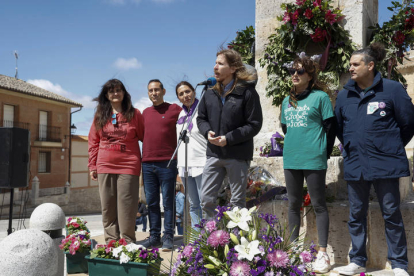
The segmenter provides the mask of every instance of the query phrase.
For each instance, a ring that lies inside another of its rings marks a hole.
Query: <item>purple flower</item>
[[[205,226],[205,229],[209,231],[210,233],[216,230],[217,230],[216,223],[216,221],[212,220],[213,221],[208,221]]]
[[[224,246],[229,243],[230,235],[226,231],[220,230],[216,230],[218,231],[215,231],[208,237],[207,242],[209,245],[215,248],[219,246],[219,245]]]
[[[224,216],[224,212],[231,210],[231,207],[229,206],[217,206],[216,211],[217,211],[216,220],[219,221],[220,221],[223,216]]]
[[[268,254],[267,257],[267,258],[272,266],[285,268],[289,261],[289,258],[287,253],[281,250],[276,250],[273,252]]]
[[[233,276],[250,276],[250,267],[248,263],[240,261],[236,261],[238,262],[234,262],[230,268],[230,275]]]
[[[270,226],[274,227],[276,225],[274,224],[278,222],[277,216],[276,218],[276,215],[268,214],[269,213],[264,214],[262,213],[257,216],[260,218],[261,218],[267,222]]]
[[[263,275],[266,276],[274,276],[274,272],[270,271],[271,272],[267,272]]]
[[[308,251],[304,251],[302,252],[301,252],[299,257],[300,257],[302,263],[309,263],[313,261],[313,255]]]

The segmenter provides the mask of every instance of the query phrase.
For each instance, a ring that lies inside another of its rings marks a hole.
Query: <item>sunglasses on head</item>
[[[112,124],[115,125],[117,124],[116,114],[112,114]]]
[[[290,75],[294,75],[295,73],[296,71],[299,76],[300,76],[304,74],[305,73],[305,69],[303,68],[298,69],[292,68],[288,69],[288,70],[290,74]]]

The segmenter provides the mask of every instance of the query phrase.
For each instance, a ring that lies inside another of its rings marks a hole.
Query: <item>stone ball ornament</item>
[[[43,231],[49,231],[61,229],[65,227],[66,222],[64,213],[62,209],[57,205],[53,203],[45,203],[38,206],[33,212],[30,218],[30,229],[37,229]]]

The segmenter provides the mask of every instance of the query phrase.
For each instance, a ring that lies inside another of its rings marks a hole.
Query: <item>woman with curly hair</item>
[[[89,166],[91,180],[98,181],[101,202],[105,241],[118,240],[122,237],[129,243],[135,242],[135,228],[136,210],[138,202],[139,177],[141,169],[141,155],[138,141],[143,141],[144,129],[143,118],[139,110],[132,106],[130,94],[126,90],[122,82],[116,79],[111,79],[104,84],[98,97],[94,99],[98,103],[88,139],[89,151]]]
[[[325,196],[325,179],[328,159],[332,150],[335,137],[334,125],[335,119],[331,102],[327,93],[323,91],[326,86],[318,81],[318,64],[309,57],[303,56],[296,59],[289,71],[291,75],[293,85],[289,96],[285,98],[282,104],[281,118],[282,128],[285,134],[283,158],[284,164],[284,170],[289,202],[289,230],[291,234],[291,241],[298,239],[301,219],[300,215],[303,199],[303,189],[304,179],[306,180],[309,193],[316,216],[319,242],[319,251],[313,270],[323,274],[330,270],[330,261],[326,251],[329,227],[329,218]]]

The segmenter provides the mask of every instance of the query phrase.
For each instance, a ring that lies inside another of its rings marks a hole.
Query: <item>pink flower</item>
[[[112,247],[107,247],[106,249],[105,247],[105,251],[108,255],[112,250]]]
[[[78,223],[74,222],[70,224],[76,228],[78,228],[80,225]]]
[[[284,14],[283,21],[286,23],[290,21],[291,19],[291,13],[290,13],[286,11]]]
[[[325,20],[332,25],[332,24],[336,22],[337,20],[336,21],[337,14],[331,12],[333,11],[329,10],[328,10],[325,15]]]
[[[300,257],[302,263],[308,263],[312,262],[313,258],[313,255],[308,251],[305,251],[301,252],[299,257]]]
[[[230,268],[230,276],[250,276],[250,267],[248,263],[240,261],[237,261],[233,263]]]
[[[313,2],[313,6],[316,7],[322,6],[321,5],[321,1],[323,0],[316,0]]]
[[[304,14],[305,17],[309,19],[310,19],[314,16],[311,9],[308,8],[308,10],[307,8]]]
[[[216,223],[213,219],[212,221],[208,221],[206,224],[205,228],[210,232],[212,232],[216,230],[217,229],[216,227]]]
[[[310,35],[313,41],[316,42],[320,42],[324,40],[327,34],[326,30],[322,30],[321,28],[317,28],[315,31],[315,33]]]
[[[295,25],[296,25],[299,17],[301,13],[301,10],[299,9],[297,10],[293,13],[291,17],[292,21],[292,24]]]
[[[362,272],[361,271],[360,276],[365,276],[365,274],[366,273]]]
[[[183,255],[188,258],[190,257],[193,251],[193,247],[191,245],[187,245],[184,249],[183,251]]]
[[[273,252],[268,254],[267,257],[267,258],[272,266],[285,268],[289,261],[289,259],[288,254],[285,252],[281,250],[276,250]]]
[[[296,0],[296,5],[301,6],[307,1],[305,0]]]
[[[118,245],[127,245],[127,243],[125,239],[121,238],[118,243],[120,244]]]
[[[220,230],[216,230],[218,231],[215,231],[208,237],[207,242],[210,245],[216,248],[216,247],[220,246],[218,245],[224,246],[229,243],[230,235],[226,231]]]
[[[75,255],[77,250],[78,250],[80,246],[80,242],[78,241],[73,242],[70,246],[69,249],[70,254]]]

